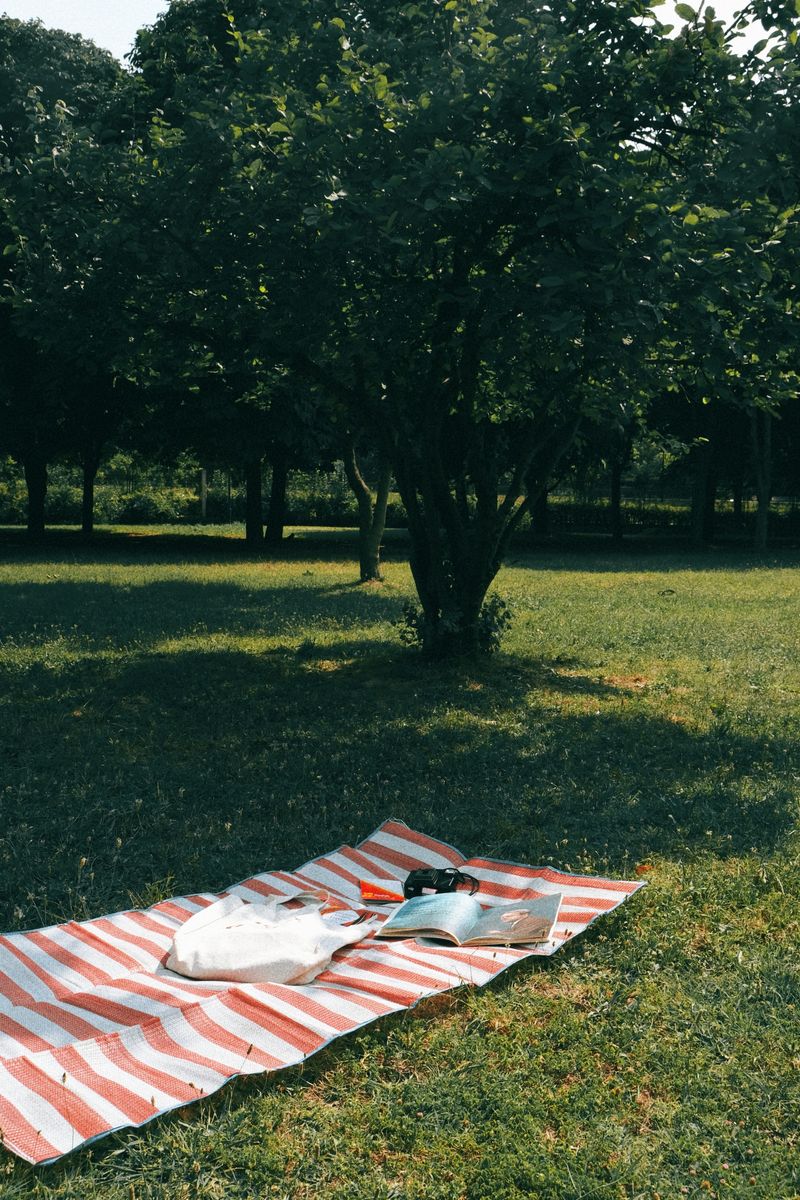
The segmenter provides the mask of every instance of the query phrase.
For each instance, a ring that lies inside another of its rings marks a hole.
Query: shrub
[[[48,488],[46,502],[46,518],[48,522],[59,524],[71,524],[80,522],[82,503],[82,488],[60,479],[51,479]]]
[[[0,524],[24,524],[27,518],[27,493],[24,481],[20,478],[0,480]]]
[[[498,651],[502,640],[508,630],[514,615],[512,606],[504,597],[494,594],[483,603],[478,619],[478,650],[482,653],[494,653]],[[401,615],[394,624],[398,628],[400,641],[409,646],[423,648],[424,638],[426,620],[424,612],[421,607],[411,601],[405,601],[402,607]]]
[[[196,493],[190,488],[162,488],[144,490],[119,496],[112,518],[113,522],[123,524],[156,524],[199,519],[199,503]]]

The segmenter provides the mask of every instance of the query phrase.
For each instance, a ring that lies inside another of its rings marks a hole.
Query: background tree
[[[781,13],[768,59],[731,53],[738,29],[682,6],[686,27],[672,40],[642,0],[549,13],[524,2],[452,0],[432,15],[413,5],[346,4],[332,19],[320,0],[301,7],[248,0],[178,0],[138,44],[134,76],[96,85],[92,118],[56,100],[49,107],[11,71],[6,109],[18,112],[14,157],[2,200],[9,246],[5,311],[20,353],[7,351],[3,405],[24,412],[32,482],[57,446],[81,456],[88,504],[99,448],[128,411],[128,434],[166,454],[191,446],[205,460],[242,461],[249,482],[249,540],[262,543],[262,466],[272,462],[269,539],[281,537],[287,468],[327,456],[338,437],[361,512],[363,578],[373,575],[391,469],[407,509],[424,644],[431,655],[475,650],[481,640],[481,606],[514,531],[566,463],[606,440],[617,496],[632,420],[642,421],[649,397],[671,395],[688,416],[701,516],[713,506],[713,468],[730,412],[748,419],[764,514],[768,510],[772,414],[785,413],[797,393],[797,166],[790,149],[797,134],[795,30]],[[375,500],[353,453],[357,445],[383,466]],[[9,364],[41,351],[47,370],[33,369],[15,393]]]
[[[769,45],[767,38],[741,58],[731,54],[739,22],[727,30],[710,14],[692,17],[680,36],[686,49],[705,70],[710,84],[706,103],[689,111],[681,122],[680,136],[671,142],[665,169],[666,191],[675,228],[662,262],[662,338],[654,361],[657,380],[676,398],[667,419],[672,431],[690,443],[693,480],[693,539],[698,546],[710,536],[716,484],[727,437],[733,428],[747,428],[758,498],[755,547],[765,549],[771,488],[771,435],[773,414],[797,395],[800,322],[796,285],[800,242],[798,170],[791,146],[797,134],[796,52],[777,36],[766,63],[758,57]]]
[[[47,463],[74,447],[82,456],[85,484],[84,530],[91,528],[91,485],[118,395],[104,355],[86,355],[87,340],[102,340],[101,310],[94,306],[89,291],[69,286],[74,282],[59,276],[59,265],[51,255],[50,229],[64,220],[69,197],[60,185],[73,144],[103,137],[105,115],[123,77],[113,57],[78,36],[45,29],[39,22],[22,22],[0,17],[0,140],[8,165],[0,180],[0,241],[4,247],[0,280],[0,443],[23,465],[29,494],[28,525],[31,536],[44,533]]]

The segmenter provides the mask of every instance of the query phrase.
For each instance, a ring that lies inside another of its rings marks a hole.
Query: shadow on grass
[[[296,637],[357,626],[364,631],[374,624],[393,620],[400,614],[402,599],[395,591],[381,588],[319,584],[299,573],[297,586],[277,586],[266,573],[263,587],[202,581],[162,580],[140,583],[134,578],[128,586],[123,576],[115,583],[50,581],[0,584],[0,637],[30,646],[60,638],[64,648],[108,649],[111,644],[144,648],[178,637],[204,638],[219,634],[235,637]]]
[[[289,531],[279,547],[254,547],[246,543],[243,533],[221,533],[213,529],[197,532],[176,526],[174,532],[164,532],[162,527],[154,529],[144,526],[137,530],[99,529],[88,543],[76,529],[49,528],[43,540],[30,541],[22,528],[0,527],[0,561],[39,562],[51,564],[97,563],[134,566],[141,564],[170,563],[252,562],[256,563],[309,561],[330,562],[352,562],[356,582],[358,578],[358,533],[354,527],[324,528],[302,527]],[[382,547],[383,557],[388,560],[407,558],[408,536],[404,529],[386,529]]]
[[[6,860],[0,883],[0,927],[28,927],[70,915],[89,915],[122,907],[155,880],[162,894],[216,888],[260,870],[295,865],[342,842],[358,840],[390,815],[472,852],[626,875],[644,857],[768,850],[783,837],[791,818],[790,766],[798,758],[795,746],[723,729],[700,732],[655,714],[641,701],[561,664],[506,658],[478,667],[431,671],[416,656],[385,643],[344,640],[329,646],[261,653],[190,648],[167,654],[136,647],[121,659],[82,659],[62,669],[35,668],[6,673],[0,695],[0,760],[4,763],[3,848]],[[157,610],[169,594],[156,587]]]
[[[0,527],[0,561],[63,563],[100,562],[110,565],[231,562],[276,563],[314,562],[327,563],[353,562],[354,583],[358,573],[358,542],[356,529],[300,527],[289,531],[281,547],[253,547],[246,544],[243,533],[196,532],[176,526],[173,533],[144,526],[135,531],[101,528],[87,544],[76,529],[49,528],[43,541],[30,543],[23,528]],[[694,548],[685,535],[632,533],[617,547],[608,535],[565,533],[543,539],[521,534],[513,544],[505,565],[579,573],[694,571],[746,571],[767,566],[800,567],[800,546],[796,537],[774,538],[767,553],[755,553],[747,539],[723,539],[703,549]],[[408,560],[408,534],[404,528],[392,528],[385,531],[381,557],[387,562]]]
[[[481,665],[432,669],[386,639],[385,624],[400,602],[395,592],[316,586],[250,590],[231,584],[160,581],[125,590],[100,583],[0,586],[0,602],[10,615],[21,647],[31,646],[31,623],[45,644],[62,627],[64,642],[94,646],[94,655],[75,661],[42,651],[30,664],[12,662],[0,674],[0,929],[33,927],[70,916],[86,917],[178,893],[218,888],[260,870],[298,864],[313,855],[364,836],[389,815],[472,852],[631,877],[636,863],[651,856],[724,855],[753,847],[765,854],[785,835],[793,813],[790,778],[799,756],[793,743],[723,727],[702,731],[668,720],[647,697],[591,677],[577,657],[545,661],[509,656]],[[300,1072],[240,1081],[198,1107],[197,1138],[212,1118],[222,1123],[278,1089],[302,1089],[340,1062],[384,1041],[392,1019],[321,1054]],[[49,1182],[81,1180],[89,1155],[111,1176],[121,1147],[134,1155],[148,1134],[124,1132],[48,1171]],[[245,641],[264,628],[298,634],[293,643],[258,652]],[[242,649],[203,644],[215,632],[242,638]],[[157,1122],[164,1130],[187,1119],[180,1111]],[[18,1165],[19,1179],[41,1177]]]

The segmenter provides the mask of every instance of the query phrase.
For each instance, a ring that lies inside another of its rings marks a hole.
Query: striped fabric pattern
[[[531,955],[549,955],[602,914],[614,909],[643,884],[576,875],[481,858],[466,859],[456,849],[391,819],[355,848],[344,846],[291,872],[276,871],[254,876],[217,895],[200,894],[166,900],[148,909],[0,936],[0,1139],[6,1148],[31,1163],[48,1163],[113,1130],[142,1124],[160,1114],[214,1092],[234,1076],[272,1071],[301,1062],[333,1039],[432,994],[466,984],[483,985],[516,962]],[[479,877],[483,902],[504,903],[560,890],[565,897],[552,942],[529,949],[483,948],[461,949],[406,940],[381,942],[372,937],[338,952],[329,968],[309,985],[241,984],[189,981],[162,966],[176,929],[195,912],[229,893],[251,901],[277,894],[290,897],[312,889],[328,892],[331,908],[361,910],[359,879],[368,876],[399,880],[417,866],[459,867]]]

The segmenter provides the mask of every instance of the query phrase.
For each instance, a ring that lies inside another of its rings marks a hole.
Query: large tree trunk
[[[286,518],[286,498],[288,479],[288,469],[285,457],[277,454],[272,463],[272,472],[265,538],[266,544],[272,548],[279,547],[283,541]]]
[[[493,442],[502,436],[487,423],[473,458],[474,505],[465,513],[458,502],[457,490],[432,439],[418,438],[415,443],[405,442],[395,459],[395,478],[408,515],[411,546],[410,564],[422,608],[420,631],[423,653],[432,660],[474,655],[492,649],[492,621],[481,620],[485,597],[502,564],[511,536],[552,478],[555,467],[574,440],[578,427],[577,419],[569,427],[553,430],[537,444],[533,439],[517,448],[517,468],[500,497],[501,460]]]
[[[82,537],[88,541],[92,538],[94,531],[94,492],[96,476],[99,468],[100,455],[87,452],[84,456],[82,466],[82,492],[81,529]]]
[[[359,559],[361,583],[381,581],[380,557],[381,543],[384,532],[391,479],[391,469],[388,461],[382,460],[379,469],[375,500],[359,469],[354,443],[347,446],[343,461],[348,482],[356,497],[359,516]]]
[[[480,650],[479,618],[484,597],[499,567],[491,552],[489,538],[477,538],[476,522],[467,523],[455,513],[455,503],[445,529],[432,496],[421,497],[407,470],[407,464],[398,458],[396,470],[398,485],[408,516],[410,543],[410,565],[422,609],[419,634],[423,652],[429,659],[441,659],[463,656],[475,656]]]
[[[47,464],[35,455],[25,460],[24,467],[24,472],[28,496],[27,519],[27,532],[30,539],[39,540],[43,538],[45,533],[45,506],[48,483]]]
[[[254,547],[261,547],[263,543],[262,498],[262,459],[249,460],[245,465],[246,503],[246,545]]]
[[[756,481],[757,503],[754,538],[754,548],[759,552],[765,552],[768,546],[769,526],[769,512],[772,495],[772,414],[763,410],[754,410],[751,415],[751,434]]]

